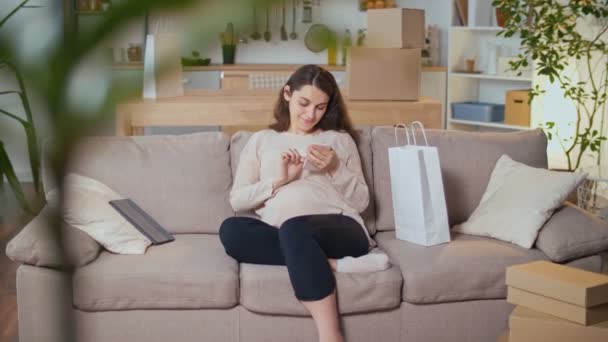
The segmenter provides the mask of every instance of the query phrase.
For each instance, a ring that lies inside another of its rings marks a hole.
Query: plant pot
[[[223,64],[234,64],[235,60],[236,45],[222,45],[222,50]]]
[[[506,14],[503,14],[499,7],[495,9],[497,25],[500,27],[503,27],[508,17]]]

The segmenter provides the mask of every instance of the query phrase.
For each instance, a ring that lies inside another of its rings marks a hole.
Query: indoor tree
[[[606,104],[608,88],[608,0],[496,0],[492,3],[502,14],[505,19],[503,30],[498,34],[506,37],[519,36],[521,49],[517,58],[510,63],[512,69],[518,71],[525,68],[531,63],[536,74],[547,78],[552,83],[557,82],[563,93],[564,98],[571,100],[576,111],[574,133],[570,136],[562,136],[559,125],[552,121],[542,124],[549,139],[556,139],[564,151],[567,162],[567,169],[571,171],[579,168],[585,154],[593,157],[596,164],[601,162],[603,143],[606,139]],[[530,91],[530,101],[547,91],[537,84]],[[576,78],[568,73],[573,66],[576,70]]]

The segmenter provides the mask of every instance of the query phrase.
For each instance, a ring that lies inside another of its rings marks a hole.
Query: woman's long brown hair
[[[304,86],[309,85],[316,87],[328,95],[329,99],[326,111],[322,118],[315,127],[315,129],[328,130],[332,130],[349,133],[356,143],[358,140],[358,136],[351,123],[347,109],[338,86],[332,74],[326,70],[316,65],[304,65],[295,71],[290,77],[286,84],[289,88],[291,93],[300,89]],[[268,127],[278,132],[283,132],[288,130],[290,126],[290,120],[289,103],[285,99],[283,95],[285,90],[282,88],[279,93],[279,97],[274,108],[274,117],[276,121]]]

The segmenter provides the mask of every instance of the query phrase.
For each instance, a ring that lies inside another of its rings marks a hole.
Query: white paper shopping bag
[[[158,20],[155,27],[154,33],[146,35],[146,42],[144,58],[143,93],[143,98],[153,99],[158,98],[183,96],[183,79],[180,52],[180,39],[178,35],[169,32],[169,21]]]
[[[407,125],[401,124],[395,127],[395,133],[396,147],[389,148],[389,157],[390,175],[396,236],[399,239],[425,246],[429,246],[450,242],[450,233],[438,152],[436,147],[429,146],[422,124],[417,121],[411,124],[412,130],[413,146],[411,143]],[[417,146],[414,131],[415,124],[419,126],[425,141],[426,146]],[[398,136],[398,127],[405,127],[407,143],[399,147]]]

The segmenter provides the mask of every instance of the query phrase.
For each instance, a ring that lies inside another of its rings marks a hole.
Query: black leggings
[[[219,233],[221,241],[225,248],[227,254],[240,262],[256,264],[281,265],[286,265],[296,298],[303,301],[313,301],[323,299],[332,293],[335,288],[335,280],[327,258],[357,257],[368,253],[368,239],[360,224],[350,217],[338,214],[328,214],[326,215],[310,215],[294,217],[284,222],[279,229],[255,218],[243,217],[230,217],[222,223]]]

